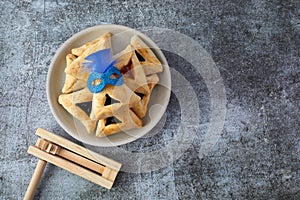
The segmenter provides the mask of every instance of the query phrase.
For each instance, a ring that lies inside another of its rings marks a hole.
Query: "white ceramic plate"
[[[135,30],[124,26],[116,25],[98,25],[100,26],[91,27],[77,33],[67,40],[57,51],[50,65],[48,73],[46,86],[48,102],[51,110],[56,120],[63,129],[74,138],[86,144],[98,146],[117,146],[131,142],[143,136],[147,133],[159,122],[165,111],[169,101],[171,89],[171,78],[168,64],[163,54],[156,44],[149,38],[145,35]],[[102,34],[108,31],[112,33],[112,48],[114,55],[124,49],[130,42],[130,38],[134,35],[139,35],[147,45],[149,45],[160,60],[164,67],[164,71],[158,74],[160,81],[151,94],[151,99],[148,106],[148,113],[143,119],[143,127],[141,128],[119,133],[103,138],[99,138],[92,134],[88,134],[83,125],[63,108],[58,102],[58,97],[61,93],[62,88],[65,80],[65,75],[64,70],[66,65],[65,58],[71,49],[79,46],[98,37]]]

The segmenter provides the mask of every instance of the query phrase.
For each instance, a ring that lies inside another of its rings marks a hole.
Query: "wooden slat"
[[[52,155],[48,153],[41,150],[34,146],[30,146],[27,152],[41,159],[51,163],[68,171],[88,180],[92,182],[102,186],[106,188],[111,189],[113,182],[108,180],[93,172],[80,166],[73,163],[62,158],[58,156]]]
[[[65,139],[65,138],[59,136],[51,133],[41,128],[38,128],[35,134],[47,140],[76,153],[87,158],[96,162],[102,165],[107,166],[112,169],[119,171],[121,167],[121,163],[115,161],[104,156],[91,151],[83,147]]]
[[[52,143],[44,139],[40,138],[39,137],[36,143],[36,147],[37,147],[40,149],[49,153],[55,154],[67,159],[68,160],[87,168],[94,171],[95,172],[102,174],[107,167],[88,159],[75,153],[64,148],[59,147],[59,146]],[[50,147],[51,147],[50,151],[46,151],[48,150],[46,149]],[[52,149],[55,151],[51,151]]]
[[[103,173],[107,167],[105,167],[84,157],[78,155],[63,148],[62,148],[57,155],[58,155],[71,161],[75,163],[85,167],[98,173],[103,174]],[[104,178],[106,178],[105,176]]]

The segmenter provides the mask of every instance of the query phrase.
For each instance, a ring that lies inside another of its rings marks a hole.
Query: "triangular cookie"
[[[149,89],[147,83],[146,76],[144,72],[143,68],[140,63],[137,57],[133,52],[132,55],[132,56],[128,63],[127,62],[123,61],[123,64],[127,63],[126,65],[120,65],[121,61],[118,66],[120,71],[123,75],[124,81],[125,83],[131,90],[136,91],[142,93],[148,94],[149,93]],[[124,55],[128,56],[125,54],[124,54]]]
[[[139,94],[141,97],[141,101],[138,102],[132,109],[139,118],[143,118],[146,114],[148,109],[148,105],[152,91],[157,83],[159,82],[159,79],[157,75],[156,74],[152,74],[154,75],[147,76],[147,80],[148,86],[150,90],[150,93],[146,94]]]
[[[82,80],[79,80],[71,75],[67,74],[66,75],[65,82],[63,87],[62,89],[62,93],[68,93],[82,89],[85,87],[86,87],[86,82]],[[66,67],[68,67],[76,58],[76,56],[72,54],[68,54],[66,57]]]
[[[95,129],[97,121],[95,120],[91,120],[89,116],[85,113],[85,111],[79,108],[76,104],[92,101],[93,95],[89,90],[88,88],[84,88],[84,89],[68,94],[63,94],[59,96],[58,102],[71,114],[76,118],[81,121],[81,122],[86,128],[88,132],[89,133],[93,133]]]
[[[91,46],[97,43],[102,43],[104,39],[105,41],[107,36],[108,39],[108,34],[110,33],[104,33],[104,34],[94,40],[91,41],[79,47],[71,49],[71,53],[77,56],[77,57],[83,54],[83,52],[89,48]]]
[[[138,128],[142,127],[142,120],[136,116],[134,112],[130,109],[127,108],[129,107],[123,107],[123,108],[119,110],[118,114],[114,115],[114,119],[119,122],[118,123],[114,123],[115,120],[111,120],[111,118],[107,118],[99,120],[98,125],[96,131],[96,136],[101,137],[111,135],[118,132],[123,131],[129,130],[134,128]]]
[[[145,74],[148,75],[161,72],[163,71],[163,67],[159,60],[149,47],[145,44],[139,36],[136,35],[131,38],[131,44],[133,48],[137,51],[138,55],[138,57],[142,56],[142,59],[140,59],[141,63],[142,67],[143,66]]]
[[[129,108],[134,106],[141,100],[139,96],[137,95],[124,84],[120,86],[118,86],[106,85],[103,91],[94,94],[93,97],[92,110],[90,115],[91,119],[93,119],[97,120],[113,116],[119,113],[119,110],[123,108],[124,107],[130,107]],[[111,102],[114,101],[116,102]]]
[[[128,65],[131,60],[132,56],[134,52],[134,50],[131,45],[128,45],[125,49],[116,55],[114,56],[114,60],[116,60],[116,63],[113,65],[120,70],[125,66],[129,66]]]
[[[83,53],[77,57],[65,70],[65,73],[77,78],[77,79],[87,81],[89,74],[89,70],[86,69],[82,64],[84,61],[85,63],[85,58],[89,55],[97,51],[105,49],[111,48],[111,35],[110,33],[106,33],[102,35],[96,43],[93,43],[85,47],[88,48],[84,50],[82,46],[82,49],[79,51]]]

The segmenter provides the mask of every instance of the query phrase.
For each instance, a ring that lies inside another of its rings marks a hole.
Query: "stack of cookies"
[[[101,137],[143,126],[142,119],[146,114],[148,109],[148,104],[153,90],[155,86],[159,81],[157,74],[163,71],[163,67],[160,61],[148,46],[143,41],[140,37],[136,35],[131,38],[130,44],[122,51],[113,57],[116,61],[114,65],[121,73],[125,84],[119,85],[106,85],[102,91],[97,93],[91,93],[87,86],[87,81],[91,72],[84,67],[85,58],[91,54],[97,51],[111,48],[111,33],[105,33],[98,38],[79,47],[71,50],[71,53],[66,56],[66,67],[65,69],[66,77],[62,92],[58,99],[59,103],[72,115],[79,120],[86,128],[88,133]]]

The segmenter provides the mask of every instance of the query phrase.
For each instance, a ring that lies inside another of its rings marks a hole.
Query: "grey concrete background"
[[[26,153],[28,146],[36,141],[34,134],[37,127],[42,127],[72,140],[57,124],[48,107],[45,89],[45,82],[48,68],[55,51],[64,41],[75,33],[87,27],[104,23],[122,24],[133,28],[150,27],[157,27],[173,29],[189,36],[198,42],[209,52],[216,63],[224,80],[227,97],[227,114],[223,132],[213,150],[202,159],[197,158],[202,136],[205,131],[205,126],[195,132],[197,138],[180,159],[159,170],[150,173],[120,173],[112,190],[107,190],[49,164],[46,169],[36,195],[36,199],[300,199],[300,121],[299,117],[300,83],[300,2],[295,0],[281,1],[254,0],[250,1],[209,1],[205,0],[180,2],[170,1],[163,2],[153,1],[40,1],[15,1],[1,0],[0,5],[1,18],[0,29],[1,74],[0,85],[0,151],[1,155],[0,182],[0,199],[22,199],[38,159]],[[139,140],[124,146],[127,150],[146,151],[151,147],[158,148],[172,139],[173,130],[176,129],[176,121],[180,115],[178,111],[178,101],[173,94],[167,112],[166,128],[160,136]],[[165,51],[169,64],[191,81],[200,101],[201,123],[207,122],[209,110],[208,94],[200,75],[196,77],[191,67],[183,60]]]

